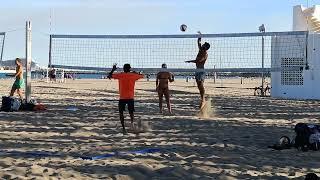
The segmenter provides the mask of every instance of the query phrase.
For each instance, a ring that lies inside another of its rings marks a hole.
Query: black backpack
[[[20,110],[25,111],[33,111],[35,106],[36,106],[37,102],[34,100],[30,100],[30,102],[23,102],[20,107]]]
[[[320,141],[315,141],[317,142],[310,143],[310,137],[311,135],[315,135],[318,132],[320,132],[320,126],[318,125],[314,125],[302,123],[298,123],[295,127],[296,137],[295,136],[294,146],[299,149],[303,151],[314,150],[319,150],[320,148]]]
[[[320,178],[314,173],[308,173],[305,178],[305,180],[319,180]]]
[[[2,102],[1,111],[11,112],[14,111],[18,111],[20,108],[21,104],[21,100],[17,98],[10,96],[3,96],[2,98]]]

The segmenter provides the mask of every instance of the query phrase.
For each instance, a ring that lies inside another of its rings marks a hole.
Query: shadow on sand
[[[135,179],[157,179],[161,178],[166,179],[217,179],[221,178],[248,179],[287,179],[287,175],[297,172],[306,173],[319,167],[317,152],[303,153],[293,149],[280,152],[267,149],[267,146],[272,144],[282,135],[293,136],[292,125],[300,119],[319,119],[319,101],[302,101],[276,100],[268,98],[246,97],[212,97],[216,116],[209,119],[198,119],[195,115],[197,111],[194,102],[198,100],[197,94],[175,90],[173,100],[175,116],[164,116],[158,113],[157,101],[153,95],[144,95],[145,100],[141,100],[138,95],[136,102],[136,118],[152,123],[152,131],[135,135],[131,134],[124,137],[120,132],[117,108],[117,102],[114,97],[98,97],[91,101],[74,98],[72,103],[79,109],[75,111],[66,110],[68,106],[54,99],[42,99],[42,102],[47,103],[49,110],[42,112],[18,112],[10,113],[0,112],[1,136],[1,149],[27,152],[36,150],[41,151],[57,152],[64,155],[41,165],[45,167],[56,169],[67,169],[77,172],[85,177],[96,178],[118,177],[117,175],[125,175]],[[142,149],[144,148],[159,148],[160,152],[151,154],[122,156],[96,161],[85,161],[85,163],[73,163],[82,159],[71,160],[67,157],[78,155],[99,155],[117,150],[122,151]],[[31,166],[33,161],[39,161],[42,157],[35,157],[0,154],[1,158],[10,157],[23,160],[20,164],[15,164],[15,168]],[[110,163],[116,159],[123,159],[124,164]],[[77,93],[76,96],[87,96],[87,93]],[[275,121],[272,123],[263,123],[266,119]],[[74,93],[64,94],[72,99]],[[276,120],[287,121],[278,125]],[[162,164],[157,169],[152,166]],[[149,163],[143,165],[142,160]],[[131,165],[124,163],[129,161]]]

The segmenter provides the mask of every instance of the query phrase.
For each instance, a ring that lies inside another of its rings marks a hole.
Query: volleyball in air
[[[180,26],[180,30],[183,32],[185,32],[187,29],[187,25],[183,24]]]

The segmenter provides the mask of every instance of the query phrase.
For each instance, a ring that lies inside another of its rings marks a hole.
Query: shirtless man
[[[162,103],[163,99],[163,95],[164,95],[166,100],[168,109],[170,114],[172,114],[172,112],[170,100],[169,86],[168,83],[174,81],[174,77],[171,73],[167,71],[167,66],[166,64],[162,64],[162,71],[157,74],[156,83],[156,89],[158,93],[159,99],[159,103],[160,113],[164,112],[163,111]]]
[[[205,100],[204,96],[205,92],[204,86],[204,82],[206,74],[205,69],[204,71],[204,66],[206,62],[208,55],[207,50],[211,49],[210,48],[210,44],[206,42],[202,45],[201,44],[201,37],[199,37],[197,42],[198,44],[199,51],[197,56],[195,60],[186,61],[186,63],[195,63],[197,68],[195,73],[195,77],[200,94],[201,98],[200,109],[204,104]],[[200,31],[199,34],[201,35]]]
[[[24,86],[23,72],[23,68],[22,64],[21,59],[17,58],[15,60],[16,68],[16,72],[14,76],[16,79],[12,87],[10,94],[10,96],[14,96],[15,91],[17,91],[18,95],[19,95],[20,99],[23,99],[23,96],[21,90]]]

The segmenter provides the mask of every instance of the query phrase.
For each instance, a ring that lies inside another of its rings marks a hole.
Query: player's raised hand
[[[113,65],[113,69],[117,69],[117,66],[116,68],[117,64],[118,63],[114,63]]]
[[[107,78],[109,79],[113,78],[112,77],[113,72],[117,69],[117,63],[115,63],[114,62],[113,67],[110,73],[108,74]]]

